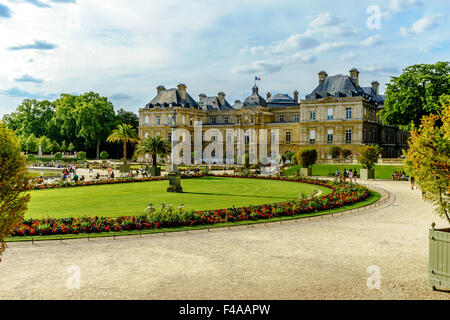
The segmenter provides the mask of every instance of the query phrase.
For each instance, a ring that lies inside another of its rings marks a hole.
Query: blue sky
[[[449,0],[395,0],[349,1],[315,0],[281,0],[277,1],[257,0],[222,1],[210,0],[129,0],[0,0],[0,116],[13,111],[24,98],[53,99],[63,93],[79,93],[94,91],[109,97],[116,107],[136,112],[155,96],[157,86],[174,87],[179,83],[186,83],[188,91],[195,100],[201,92],[211,96],[222,90],[231,104],[237,99],[243,100],[250,94],[255,75],[259,77],[260,94],[290,93],[297,89],[302,97],[313,90],[318,82],[317,73],[323,69],[330,75],[347,73],[353,66],[360,70],[360,85],[367,86],[374,80],[379,81],[382,93],[391,76],[399,75],[404,67],[418,63],[432,63],[449,60],[450,46]]]

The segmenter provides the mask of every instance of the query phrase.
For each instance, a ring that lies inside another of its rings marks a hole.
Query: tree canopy
[[[120,154],[120,146],[106,144],[106,139],[115,127],[119,124],[129,124],[136,129],[139,123],[137,115],[131,112],[120,109],[115,114],[113,104],[105,97],[93,92],[89,92],[79,95],[63,94],[54,101],[44,100],[26,99],[17,107],[16,111],[3,117],[3,122],[19,136],[22,151],[36,153],[44,135],[49,141],[45,139],[44,144],[49,148],[43,148],[44,153],[63,151],[74,151],[85,150],[91,154],[97,153],[101,144],[112,154]]]
[[[441,96],[441,103],[442,107],[436,115],[424,116],[419,127],[413,127],[409,143],[409,148],[406,157],[406,167],[408,171],[422,191],[425,199],[433,203],[439,216],[444,217],[450,222],[450,203],[449,199],[450,187],[450,95]]]
[[[135,157],[144,156],[149,153],[152,157],[152,166],[155,167],[157,166],[157,156],[165,156],[171,152],[171,147],[170,142],[164,139],[160,135],[150,136],[145,138],[140,141],[135,150]]]
[[[131,143],[133,144],[139,142],[139,139],[138,134],[136,129],[131,126],[133,125],[127,124],[119,124],[116,129],[114,129],[107,139],[108,142],[122,142],[123,144],[123,160],[126,161],[127,156],[126,147],[127,143]]]
[[[442,94],[450,94],[450,67],[449,62],[438,62],[435,64],[419,64],[410,66],[404,69],[402,74],[397,77],[392,77],[390,81],[387,85],[386,93],[386,98],[384,104],[384,109],[379,112],[379,115],[385,125],[397,125],[405,130],[411,128],[412,122],[416,127],[420,125],[421,118],[425,115],[433,114],[437,114],[439,108],[439,99]]]
[[[26,192],[28,189],[29,176],[27,174],[27,170],[25,157],[21,155],[20,146],[17,138],[13,131],[7,128],[4,124],[0,123],[0,255],[6,247],[5,240],[12,233],[14,226],[21,222],[27,209],[27,204],[31,196]]]

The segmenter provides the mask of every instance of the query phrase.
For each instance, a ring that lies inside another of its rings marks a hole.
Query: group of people
[[[335,172],[336,178],[337,178],[341,177],[345,183],[346,180],[347,182],[347,177],[351,183],[352,182],[352,178],[356,184],[357,174],[357,170],[355,169],[348,169],[350,170],[344,169],[341,176],[340,172],[339,174],[339,169],[336,169],[336,174]]]
[[[404,171],[398,172],[400,171],[393,171],[392,176],[392,180],[405,180],[407,179],[405,174]]]

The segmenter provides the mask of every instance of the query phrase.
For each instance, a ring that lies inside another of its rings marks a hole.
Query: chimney
[[[373,90],[378,96],[379,94],[379,83],[377,81],[373,81],[371,84]]]
[[[359,72],[356,68],[352,68],[350,71],[350,76],[356,87],[359,87]]]
[[[299,94],[299,93],[296,89],[293,94],[294,100],[296,102],[298,102]]]
[[[327,74],[325,71],[321,71],[318,73],[319,79],[319,84],[321,84],[325,79],[328,75]]]
[[[225,105],[225,93],[221,92],[218,93],[218,98],[220,105],[223,105],[221,106]]]
[[[161,91],[165,90],[165,87],[161,85],[160,85],[155,89],[157,89],[157,93],[158,95]]]
[[[269,100],[271,97],[271,93],[269,92],[267,92],[266,96],[266,100]]]
[[[180,83],[177,87],[182,100],[186,100],[186,90],[187,86],[185,84]]]

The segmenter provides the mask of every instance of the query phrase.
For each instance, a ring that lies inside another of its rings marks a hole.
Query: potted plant
[[[379,153],[381,152],[381,148],[376,145],[366,145],[361,148],[360,153],[358,160],[361,164],[363,168],[360,171],[360,176],[361,180],[365,180],[366,181],[370,179],[375,179],[375,172],[374,167],[377,162]]]
[[[296,154],[296,158],[299,165],[301,165],[301,171],[300,171],[302,176],[312,176],[312,165],[316,163],[317,157],[317,153],[316,149],[312,148],[301,148]]]
[[[414,177],[414,183],[421,189],[424,200],[433,204],[435,211],[440,218],[450,224],[450,181],[449,177],[450,157],[450,96],[444,96],[441,100],[442,110],[436,115],[423,116],[420,127],[411,129],[411,137],[409,141],[409,148],[405,158],[406,169],[410,177]],[[432,227],[429,231],[429,280],[430,286],[434,291],[438,286],[450,290],[450,228],[445,226],[436,229],[433,222]]]

